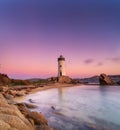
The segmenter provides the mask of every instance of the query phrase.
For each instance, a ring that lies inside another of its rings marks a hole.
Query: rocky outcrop
[[[31,122],[26,119],[15,105],[11,105],[7,103],[6,99],[4,98],[2,94],[0,94],[0,130],[35,130],[34,126],[33,126]]]
[[[48,121],[47,120],[42,113],[37,112],[28,110],[27,108],[31,108],[31,105],[33,107],[37,107],[30,104],[22,103],[18,103],[16,104],[19,109],[24,116],[34,125],[35,125],[35,130],[58,130],[54,128],[52,128],[49,126],[48,125]]]
[[[10,86],[12,87],[4,86],[0,86],[0,91],[7,99],[17,97],[23,96],[32,92],[32,91],[41,87],[44,87],[42,86],[36,86],[30,85],[27,85],[23,86],[18,86],[14,87]]]
[[[21,113],[25,115],[24,116],[30,120],[33,120],[34,124],[39,125],[47,125],[48,127],[48,122],[42,114],[42,113],[35,112],[33,111],[29,111],[26,106],[27,105],[23,103],[20,103],[16,104],[21,112],[23,112]]]
[[[5,74],[0,74],[0,86],[5,85],[31,85],[33,83],[31,81],[27,80],[11,79]]]
[[[11,100],[11,102],[7,102],[9,101],[5,99],[1,93],[0,94],[0,130],[55,130],[55,129],[48,126],[48,122],[47,120],[42,113],[31,111],[27,109],[30,108],[34,108],[37,107],[32,105],[32,104],[21,103],[17,103]]]
[[[105,74],[101,74],[99,78],[99,81],[100,85],[115,85],[115,84],[110,77],[109,77]]]
[[[70,77],[66,76],[59,76],[61,77],[57,77],[59,78],[57,79],[59,83],[72,83],[72,79]]]
[[[48,84],[53,83],[69,83],[67,84],[72,83],[76,83],[78,82],[74,82],[73,79],[72,79],[68,76],[61,76],[57,77],[52,77],[47,79],[48,83],[47,81]]]
[[[2,85],[6,85],[10,84],[11,81],[9,77],[5,74],[0,74],[0,87]]]

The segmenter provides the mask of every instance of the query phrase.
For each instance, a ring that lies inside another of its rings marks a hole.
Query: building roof
[[[58,61],[61,60],[65,60],[65,59],[61,54],[60,57],[59,56]]]

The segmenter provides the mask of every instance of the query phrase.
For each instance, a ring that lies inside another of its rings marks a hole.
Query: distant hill
[[[82,83],[95,84],[99,84],[99,76],[97,75],[94,76],[86,78],[82,78],[82,79],[79,78],[73,79]],[[26,79],[32,82],[40,82],[41,83],[42,82],[43,83],[47,81],[48,79],[34,78],[30,79]],[[120,75],[107,75],[115,82],[116,82],[120,81]]]
[[[37,78],[33,78],[29,79],[26,79],[32,82],[37,82],[42,80],[46,80],[45,79]]]

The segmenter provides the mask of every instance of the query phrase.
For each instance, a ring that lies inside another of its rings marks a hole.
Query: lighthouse
[[[65,59],[61,54],[60,57],[58,59],[58,77],[63,76],[65,76],[66,75],[65,70]]]

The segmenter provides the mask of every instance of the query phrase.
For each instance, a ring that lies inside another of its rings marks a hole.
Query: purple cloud
[[[107,58],[107,60],[117,63],[120,62],[120,57],[119,56],[117,57]]]
[[[94,59],[87,59],[83,62],[86,64],[90,64],[94,62]]]
[[[104,64],[102,62],[98,62],[97,65],[98,66],[102,66]]]

